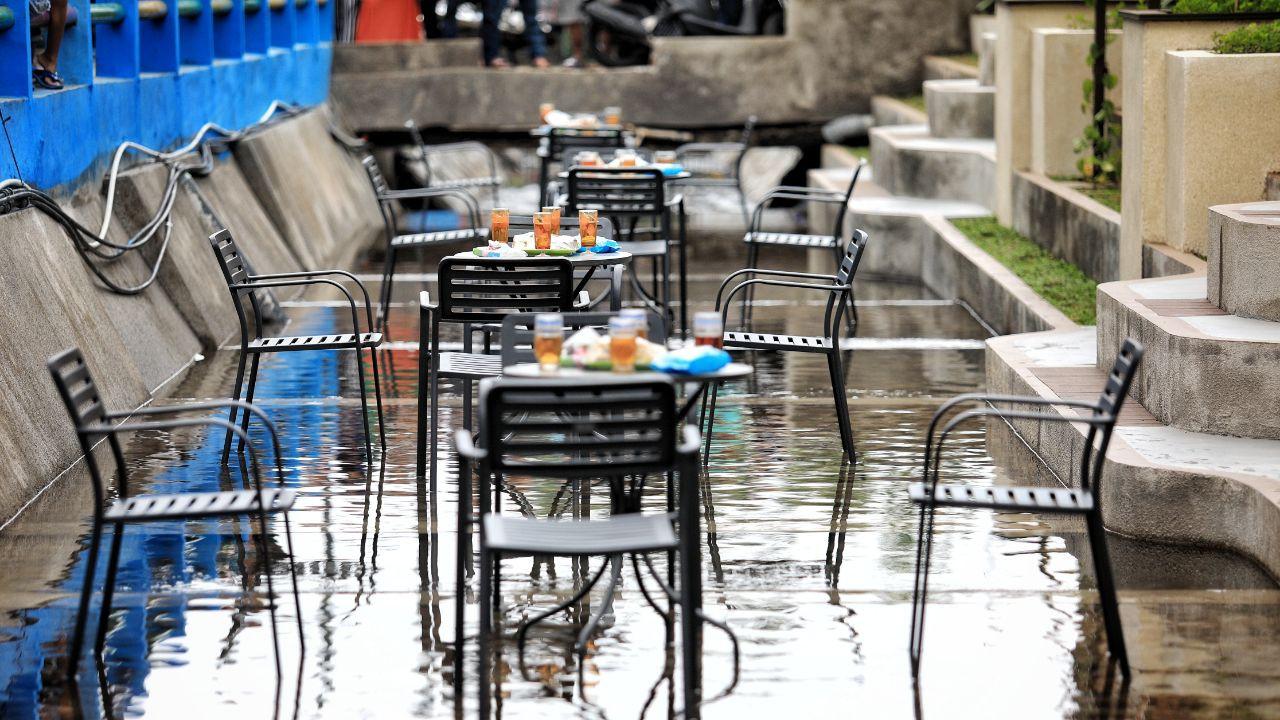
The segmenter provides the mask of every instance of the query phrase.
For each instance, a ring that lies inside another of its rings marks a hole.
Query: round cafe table
[[[530,259],[544,258],[548,259],[567,258],[575,269],[581,268],[587,270],[572,293],[575,297],[583,290],[599,268],[614,268],[610,275],[610,311],[617,311],[621,309],[623,269],[633,261],[633,255],[625,251],[616,251],[612,253],[597,253],[586,251],[568,255],[529,255]],[[480,256],[469,250],[456,253],[450,257],[481,263],[502,259]],[[608,241],[609,238],[599,237],[598,241]]]

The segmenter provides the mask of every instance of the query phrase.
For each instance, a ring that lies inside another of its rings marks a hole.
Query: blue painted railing
[[[101,172],[107,157],[121,141],[130,140],[160,149],[173,147],[208,121],[236,130],[254,122],[274,99],[297,105],[315,105],[327,98],[333,21],[332,3],[325,0],[119,0],[92,4],[89,0],[68,0],[76,18],[92,18],[66,28],[58,69],[68,87],[59,92],[32,89],[32,19],[28,0],[0,0],[0,179],[18,177],[44,189],[69,186]]]

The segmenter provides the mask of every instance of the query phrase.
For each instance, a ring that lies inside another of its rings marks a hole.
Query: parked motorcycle
[[[759,36],[784,34],[785,0],[587,0],[582,7],[587,20],[587,46],[597,62],[610,67],[646,64],[649,60],[652,37],[712,36]]]

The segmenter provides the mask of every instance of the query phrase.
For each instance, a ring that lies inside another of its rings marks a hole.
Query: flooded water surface
[[[924,430],[935,407],[951,394],[982,389],[985,331],[966,310],[912,285],[865,281],[859,287],[859,332],[846,357],[857,462],[842,463],[826,365],[821,356],[752,354],[753,376],[722,391],[704,501],[704,602],[709,615],[730,625],[741,643],[741,677],[734,692],[704,707],[706,718],[853,717],[889,718],[1280,717],[1280,593],[1253,565],[1231,556],[1111,539],[1135,678],[1126,687],[1109,675],[1088,547],[1080,528],[1055,518],[984,511],[939,512],[922,684],[912,688],[907,648],[917,517],[905,489],[919,475]],[[452,716],[453,621],[461,606],[476,632],[476,587],[455,595],[456,464],[445,442],[436,503],[414,477],[417,311],[409,304],[421,283],[398,282],[392,350],[383,355],[387,445],[380,472],[365,474],[358,382],[351,353],[287,353],[266,359],[257,397],[282,429],[286,482],[300,494],[291,517],[303,622],[295,615],[282,521],[273,519],[266,563],[246,520],[173,522],[130,527],[123,538],[121,574],[100,674],[87,654],[74,692],[62,683],[79,588],[84,578],[92,495],[86,477],[70,472],[0,534],[0,712],[5,718],[96,716],[172,718],[395,718]],[[599,592],[572,616],[560,616],[531,635],[527,678],[518,671],[513,642],[505,642],[499,712],[507,718],[670,718],[680,713],[678,668],[671,683],[663,621],[644,603],[629,565],[579,679],[572,642]],[[222,436],[190,432],[136,434],[126,446],[136,488],[153,492],[227,489],[241,480],[218,466]],[[946,468],[951,481],[978,484],[1052,481],[1003,429],[975,426],[957,437]],[[567,559],[549,563],[514,557],[503,564],[505,631],[570,594],[584,567]],[[755,314],[759,329],[814,332],[822,308],[783,295],[762,297]],[[234,376],[234,351],[223,351],[197,365],[171,402],[227,396]],[[340,331],[342,314],[326,302],[286,302],[291,335]],[[731,680],[731,646],[722,633],[706,628],[705,691],[713,696]],[[265,588],[268,572],[277,590],[284,677],[277,687]],[[559,499],[556,484],[527,483],[513,489],[533,511],[545,516]],[[697,268],[696,297],[712,298],[720,268]],[[441,422],[460,426],[460,402],[448,391]],[[474,669],[469,671],[468,712],[475,714]],[[605,512],[602,491],[588,512]]]

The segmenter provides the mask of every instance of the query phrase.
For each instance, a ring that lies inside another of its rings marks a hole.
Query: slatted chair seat
[[[1091,491],[1077,489],[1004,486],[980,487],[939,483],[934,490],[933,505],[941,507],[963,507],[1042,512],[1086,513],[1094,508],[1094,498]],[[916,505],[929,503],[929,491],[923,483],[913,483],[909,488],[909,497]]]
[[[502,178],[495,176],[483,177],[464,178],[444,180],[432,180],[428,186],[432,188],[478,188],[500,186],[504,182]]]
[[[531,553],[561,555],[589,554],[594,555],[662,550],[676,547],[678,542],[670,515],[621,515],[599,520],[558,520],[536,519],[488,514],[483,519],[488,549],[508,553]]]
[[[440,377],[465,378],[485,378],[500,375],[502,371],[501,357],[497,355],[489,355],[477,353],[453,352],[444,352],[439,355],[439,373]]]
[[[404,249],[426,247],[456,243],[471,240],[479,241],[487,239],[489,230],[484,228],[468,228],[451,230],[397,235],[391,240],[391,247],[395,249]]]
[[[742,349],[783,350],[805,352],[824,352],[832,349],[832,339],[827,337],[789,335],[735,331],[724,333],[723,339],[725,346]]]
[[[827,249],[835,249],[838,245],[841,239],[828,235],[815,235],[795,233],[767,232],[748,232],[744,237],[744,243],[753,244]]]
[[[377,348],[382,342],[382,333],[361,333],[357,342],[356,335],[348,333],[310,336],[290,336],[261,338],[250,341],[246,349],[251,352],[283,352],[287,351],[368,348]]]
[[[219,492],[143,495],[126,498],[115,503],[105,513],[105,519],[114,522],[136,522],[245,514],[259,512],[259,492],[255,490],[240,490]],[[295,499],[295,491],[287,489],[272,488],[263,490],[261,494],[265,500],[268,512],[286,511],[292,507]]]
[[[632,241],[619,243],[621,250],[629,253],[634,257],[660,257],[666,254],[667,250],[667,243],[663,240],[647,240],[645,241]]]

